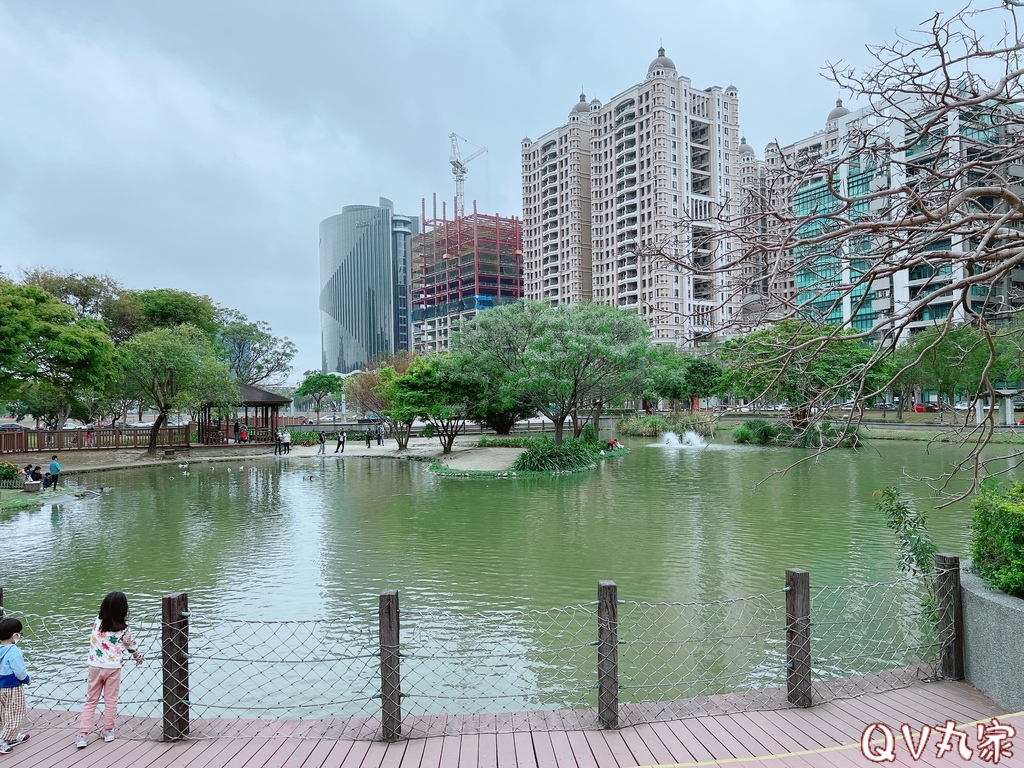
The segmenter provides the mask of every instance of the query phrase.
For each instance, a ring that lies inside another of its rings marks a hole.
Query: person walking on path
[[[52,487],[55,488],[58,486],[59,475],[62,470],[56,455],[52,455],[49,470],[52,480]]]
[[[382,424],[378,424],[376,432],[377,444],[382,447],[384,443],[384,428]]]
[[[317,455],[321,455],[325,454],[325,449],[326,439],[325,432],[321,430],[318,435],[318,446]]]
[[[373,439],[373,431],[368,427],[365,434],[366,446],[367,449],[371,448],[371,443]]]
[[[275,442],[274,455],[280,455],[282,452],[282,433],[280,429],[275,431]]]
[[[283,430],[282,439],[282,444],[284,451],[284,455],[290,454],[290,449],[292,437],[290,431],[286,430]]]
[[[138,666],[144,659],[127,625],[128,603],[126,596],[120,592],[110,592],[102,601],[98,616],[93,624],[88,657],[88,679],[87,694],[81,717],[79,730],[75,744],[78,749],[86,747],[96,708],[102,694],[104,702],[103,742],[113,742],[117,736],[114,729],[122,663],[125,652],[130,654]]]
[[[346,433],[344,429],[340,429],[337,434],[337,443],[335,453],[344,453],[344,449],[346,440]]]
[[[24,662],[22,651],[16,646],[21,637],[23,626],[19,620],[12,618],[5,618],[0,621],[0,754],[10,753],[14,746],[28,740],[30,734],[19,732],[26,710],[23,686],[29,685],[31,681]]]
[[[92,429],[88,429],[85,434],[85,446],[87,449],[93,447],[94,433]]]

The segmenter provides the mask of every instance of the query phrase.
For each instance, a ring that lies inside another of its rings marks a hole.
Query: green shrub
[[[752,419],[735,428],[732,433],[734,441],[738,443],[747,443],[757,445],[763,445],[774,444],[780,436],[786,434],[785,428],[780,425],[773,424],[763,419]]]
[[[16,480],[20,478],[19,469],[15,464],[8,462],[0,462],[0,481],[9,480]]]
[[[592,446],[575,439],[567,439],[557,446],[551,438],[543,436],[532,440],[524,453],[520,455],[512,468],[519,472],[558,472],[575,471],[590,468],[596,464],[597,454]]]
[[[751,419],[732,430],[733,442],[757,445],[777,445],[800,448],[843,447],[856,447],[860,441],[858,431],[841,429],[826,423],[811,424],[803,433],[796,433],[786,424],[769,422],[763,419]]]
[[[435,433],[435,426],[431,423],[427,423],[423,425],[420,431],[420,436],[424,438],[432,438]]]
[[[481,447],[502,447],[527,448],[536,438],[526,436],[518,437],[492,437],[482,436],[476,444]]]
[[[657,436],[673,428],[667,419],[659,415],[653,415],[643,416],[635,415],[621,421],[617,424],[616,431],[620,433],[635,436],[646,436],[650,437]]]
[[[319,441],[319,431],[290,430],[292,441],[292,445],[305,446],[310,446],[317,445]]]
[[[937,601],[935,559],[936,547],[926,529],[926,514],[913,509],[903,498],[899,490],[891,485],[871,494],[879,499],[875,508],[885,516],[887,527],[895,533],[898,551],[897,566],[901,572],[921,579],[923,590],[921,605],[926,616],[933,621],[937,621]]]
[[[579,439],[586,444],[594,446],[599,446],[599,440],[597,432],[592,423],[587,423],[582,430]]]
[[[795,435],[791,434],[787,444],[793,447],[806,448],[835,447],[855,447],[860,444],[859,431],[855,428],[840,428],[828,423],[821,422],[810,425],[804,432]]]
[[[985,483],[980,496],[971,503],[975,513],[972,526],[972,542],[970,548],[973,569],[990,585],[1012,596],[1024,599],[1024,483],[1015,483],[1003,494],[996,485]]]

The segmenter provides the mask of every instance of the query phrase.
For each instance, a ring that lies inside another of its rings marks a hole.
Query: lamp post
[[[943,393],[942,386],[942,380],[940,377],[938,380],[938,404],[940,416],[940,424],[944,423],[943,422],[942,397]]]

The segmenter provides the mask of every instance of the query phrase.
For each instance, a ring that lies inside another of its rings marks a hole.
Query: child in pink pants
[[[120,592],[111,592],[104,599],[92,629],[88,662],[88,679],[87,694],[80,722],[79,734],[76,739],[76,748],[87,747],[87,739],[101,695],[104,701],[103,738],[105,742],[113,742],[116,736],[114,729],[122,663],[124,654],[129,653],[138,665],[144,660],[127,625],[128,605],[126,596]]]

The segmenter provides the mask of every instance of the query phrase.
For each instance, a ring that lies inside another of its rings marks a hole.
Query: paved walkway
[[[48,730],[35,735],[8,755],[0,755],[0,763],[38,768],[110,768],[117,765],[138,768],[467,768],[627,768],[650,765],[795,767],[822,766],[867,766],[873,764],[861,754],[860,741],[867,724],[882,723],[895,733],[894,761],[886,764],[901,766],[944,766],[970,764],[953,753],[937,758],[938,735],[931,734],[920,760],[913,760],[900,736],[900,726],[906,722],[918,739],[922,724],[937,726],[953,719],[968,736],[967,747],[977,749],[976,724],[995,717],[1017,729],[1013,759],[1004,758],[1001,764],[1020,765],[1024,749],[1024,713],[1008,715],[969,683],[940,682],[918,683],[907,688],[821,704],[808,709],[790,709],[698,717],[606,731],[539,731],[442,736],[389,743],[302,737],[304,721],[268,721],[265,736],[246,739],[215,739],[174,744],[121,740],[106,744],[95,738],[84,751],[73,748],[74,728]],[[976,751],[970,763],[989,765]],[[870,748],[884,749],[880,741]]]
[[[335,453],[336,441],[328,441],[324,460],[358,457],[379,457],[427,461],[441,461],[453,469],[499,471],[509,469],[523,449],[515,448],[481,448],[476,445],[480,435],[457,437],[451,454],[444,456],[436,438],[411,438],[406,450],[399,451],[396,440],[386,439],[383,446],[378,446],[375,441],[368,449],[364,440],[348,440],[343,453]],[[144,449],[103,449],[68,451],[58,454],[63,469],[62,476],[81,473],[169,464],[176,465],[184,462],[237,461],[241,458],[274,458],[272,446],[265,446],[265,452],[256,453],[252,451],[264,447],[251,445],[227,445],[218,447],[225,455],[202,455],[199,451],[191,458],[180,455],[173,458],[153,457],[147,455]],[[20,466],[30,463],[43,465],[40,453],[4,454],[2,460]],[[293,446],[289,455],[280,460],[317,456],[317,446]]]

